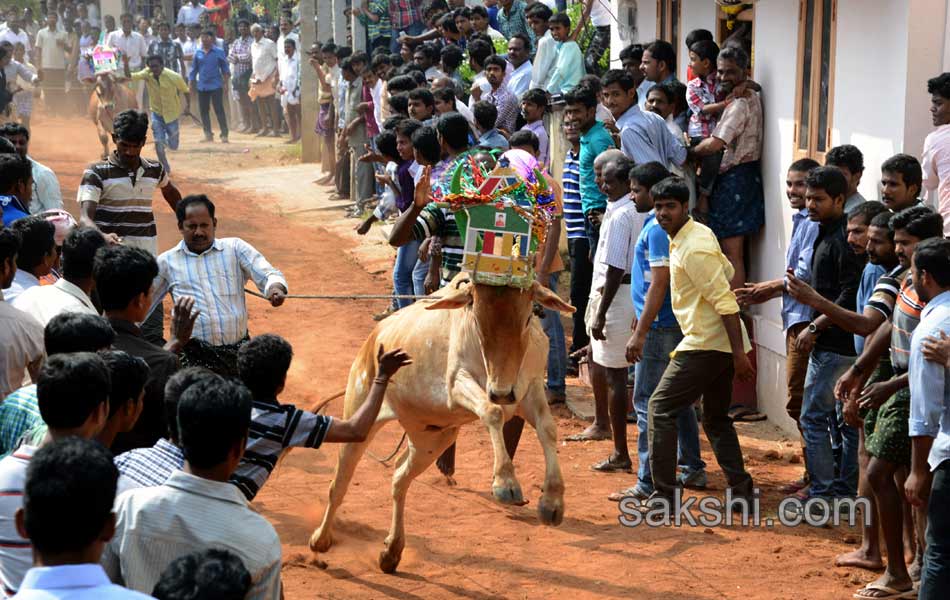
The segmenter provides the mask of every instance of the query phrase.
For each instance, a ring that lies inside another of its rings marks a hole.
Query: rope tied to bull
[[[424,300],[422,299],[434,300],[434,297],[427,295],[395,294],[288,294],[284,297],[288,299],[331,300],[360,300],[403,299]],[[267,300],[267,297],[260,293],[245,287],[244,292],[249,295]]]

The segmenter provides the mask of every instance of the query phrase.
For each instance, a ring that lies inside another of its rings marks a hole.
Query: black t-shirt
[[[856,311],[856,296],[866,257],[856,255],[847,242],[846,226],[847,218],[843,216],[833,223],[820,225],[812,260],[812,275],[813,287],[820,295],[847,310]],[[834,324],[819,334],[814,348],[846,356],[855,356],[853,335]],[[816,310],[813,315],[813,320],[821,314]]]

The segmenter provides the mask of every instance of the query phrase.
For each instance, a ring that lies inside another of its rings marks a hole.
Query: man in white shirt
[[[618,151],[609,151],[599,155],[594,164],[599,186],[608,200],[594,257],[594,272],[586,320],[591,338],[591,377],[594,382],[596,411],[602,428],[604,417],[609,416],[609,427],[614,443],[614,451],[609,457],[590,468],[599,472],[630,472],[632,466],[626,439],[626,422],[627,406],[626,379],[629,362],[626,357],[626,345],[635,313],[630,287],[635,244],[647,215],[638,213],[629,193],[629,171],[634,165],[633,160]]]
[[[279,28],[280,34],[276,42],[276,46],[278,51],[279,57],[284,55],[283,51],[284,47],[284,43],[286,39],[293,39],[297,45],[298,52],[299,50],[299,38],[298,34],[293,32],[293,24],[289,18],[282,16],[279,22]]]
[[[49,168],[33,159],[28,155],[30,131],[22,125],[12,122],[0,125],[0,137],[6,138],[13,144],[20,155],[26,158],[31,162],[33,179],[32,199],[28,207],[31,214],[37,214],[46,210],[63,208],[63,202],[60,184],[54,172]]]
[[[9,288],[16,270],[16,260],[20,242],[16,233],[8,228],[0,229],[0,396],[5,397],[20,387],[25,382],[25,374],[29,376],[26,381],[35,381],[45,358],[43,327],[34,319],[3,300],[3,290]]]
[[[289,288],[283,274],[271,265],[253,246],[238,238],[215,238],[216,221],[214,204],[204,195],[192,195],[180,201],[175,211],[183,241],[158,257],[159,273],[152,286],[152,310],[168,292],[175,299],[181,296],[192,296],[199,314],[190,341],[182,350],[181,358],[182,366],[202,366],[226,376],[236,375],[237,349],[249,338],[247,309],[243,288],[250,279],[273,306],[281,306]]]
[[[28,58],[31,53],[31,45],[29,35],[25,30],[21,28],[20,23],[15,10],[11,10],[10,14],[13,18],[8,18],[5,29],[0,34],[0,42],[9,42],[15,47],[17,43],[23,44],[25,48]]]
[[[49,11],[47,18],[47,26],[37,32],[36,41],[36,64],[42,79],[43,96],[47,106],[54,115],[62,114],[65,109],[66,58],[68,49],[68,35],[58,28],[58,17],[55,11]]]
[[[17,529],[30,537],[35,549],[34,566],[26,574],[15,598],[52,600],[56,599],[137,600],[151,597],[112,584],[99,563],[104,544],[111,536],[114,522],[111,506],[116,494],[117,471],[106,448],[90,440],[73,437],[53,442],[38,450],[31,461],[27,474],[23,506],[17,515]]]
[[[507,59],[513,70],[508,77],[507,88],[519,100],[529,88],[532,77],[532,64],[529,59],[530,47],[530,40],[527,35],[519,33],[512,36],[508,43],[508,52]]]
[[[36,446],[23,444],[0,462],[0,484],[5,493],[0,496],[0,534],[5,543],[0,546],[0,581],[6,594],[18,592],[32,563],[39,567],[46,566],[42,560],[58,553],[61,558],[70,554],[70,533],[98,538],[104,530],[103,524],[93,528],[93,514],[82,518],[72,512],[101,495],[108,499],[101,517],[109,520],[118,472],[113,468],[112,488],[91,488],[79,496],[63,496],[62,501],[51,504],[57,508],[48,514],[29,514],[30,508],[40,505],[31,494],[41,490],[29,484],[45,480],[48,454]],[[71,438],[93,439],[102,429],[108,419],[109,409],[110,376],[105,364],[97,354],[85,352],[52,355],[41,371],[36,389],[38,406],[49,431],[41,446],[60,443]],[[62,457],[61,466],[88,480],[89,485],[101,484],[81,466]],[[30,464],[37,453],[40,465],[36,468]],[[27,582],[27,588],[34,587],[35,583]]]
[[[256,23],[250,27],[254,41],[251,46],[252,68],[249,96],[253,101],[258,112],[263,129],[256,135],[260,137],[270,135],[278,138],[280,134],[280,123],[279,104],[277,100],[276,89],[278,78],[278,52],[276,43],[265,36],[263,26]]]
[[[931,110],[932,122],[935,128],[925,139],[921,159],[923,174],[923,189],[929,193],[928,203],[944,218],[944,236],[950,236],[950,71],[928,80],[928,91],[931,95]]]
[[[178,12],[176,24],[182,24],[187,26],[198,25],[201,16],[206,10],[205,6],[199,2],[192,2],[191,0],[184,2]]]
[[[79,227],[72,230],[66,238],[63,247],[63,277],[52,285],[33,287],[23,292],[13,303],[14,307],[31,315],[44,326],[55,316],[64,312],[75,312],[99,315],[90,297],[94,286],[93,265],[96,252],[107,243],[99,230],[88,227]]]
[[[109,46],[120,51],[129,58],[128,63],[129,69],[133,71],[141,70],[144,66],[144,60],[147,55],[147,49],[148,45],[144,37],[138,32],[133,30],[133,18],[131,14],[125,13],[120,16],[120,29],[112,32],[106,36],[105,45]],[[144,107],[144,81],[130,83],[136,94],[137,101],[140,108]]]
[[[266,519],[251,509],[237,487],[228,482],[243,455],[251,421],[252,394],[243,385],[229,381],[209,379],[197,382],[186,389],[179,400],[178,419],[181,445],[185,459],[183,470],[173,472],[164,485],[132,490],[121,495],[116,502],[116,533],[103,552],[102,564],[112,581],[139,591],[150,592],[169,563],[196,548],[212,547],[226,549],[238,555],[251,575],[253,585],[248,598],[278,600],[281,596],[281,544],[275,530]]]

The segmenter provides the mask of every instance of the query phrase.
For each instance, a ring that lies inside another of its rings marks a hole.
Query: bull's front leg
[[[494,457],[492,492],[499,503],[521,505],[525,503],[520,485],[515,477],[513,465],[506,449],[502,430],[505,419],[503,409],[489,400],[487,393],[468,371],[460,369],[453,379],[451,389],[451,399],[453,403],[476,414],[488,430],[491,440]]]
[[[519,404],[519,411],[527,422],[535,429],[544,454],[546,470],[542,495],[538,507],[539,518],[545,524],[557,526],[561,523],[564,515],[564,484],[557,454],[556,426],[548,406],[544,386],[541,379],[536,379],[529,384],[528,392]]]

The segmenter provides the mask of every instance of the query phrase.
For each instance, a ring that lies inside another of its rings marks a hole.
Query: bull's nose
[[[493,391],[492,390],[489,394],[490,401],[495,404],[514,404],[516,401],[515,396],[513,390],[505,394],[499,394]]]

